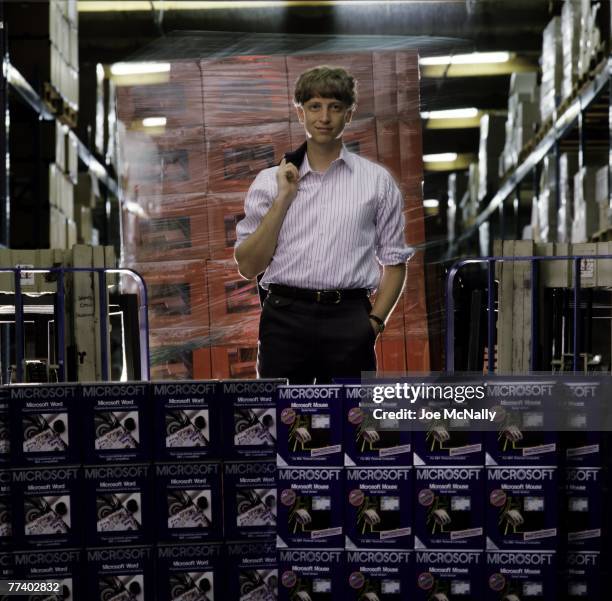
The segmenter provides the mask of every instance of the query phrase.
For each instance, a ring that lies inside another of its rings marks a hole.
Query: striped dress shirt
[[[377,289],[381,275],[381,266],[405,263],[415,251],[406,245],[404,234],[403,199],[400,191],[392,177],[383,167],[346,150],[344,145],[339,156],[324,173],[312,171],[306,154],[299,170],[298,191],[287,212],[278,237],[277,247],[261,281],[262,288],[267,289],[270,283],[309,289],[345,289],[354,288]],[[237,224],[237,247],[254,232],[276,198],[278,190],[276,175],[278,167],[273,167],[259,172],[248,192],[245,201],[245,217]]]

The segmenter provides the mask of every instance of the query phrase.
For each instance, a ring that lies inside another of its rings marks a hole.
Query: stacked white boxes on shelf
[[[540,115],[543,122],[552,117],[561,97],[563,76],[563,50],[561,34],[561,19],[555,16],[544,29],[543,36],[541,63],[542,75],[540,95]]]
[[[556,240],[557,232],[556,189],[556,170],[554,157],[547,155],[542,163],[539,186],[539,195],[537,200],[538,222],[538,235],[533,238],[535,242],[552,242]]]
[[[559,205],[557,219],[557,241],[563,243],[571,242],[572,227],[574,180],[574,176],[578,170],[578,157],[577,153],[564,153],[560,156],[559,163]]]
[[[598,229],[599,223],[599,207],[595,200],[596,178],[598,168],[586,166],[578,170],[574,177],[574,207],[571,234],[571,242],[576,243],[587,242]]]
[[[609,189],[609,168],[607,165],[600,168],[596,174],[595,199],[599,207],[599,215],[598,230],[607,230],[611,224]]]
[[[505,117],[488,114],[482,116],[480,123],[480,139],[478,157],[478,179],[477,200],[482,201],[489,194],[495,192],[499,184],[498,167],[499,157],[503,149],[505,124]]]

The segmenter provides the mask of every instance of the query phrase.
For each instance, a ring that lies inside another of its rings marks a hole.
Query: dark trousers
[[[270,293],[264,303],[260,321],[257,366],[258,378],[287,378],[291,384],[331,383],[334,378],[361,378],[362,372],[376,372],[375,334],[368,316],[371,310],[371,305],[366,297],[361,298],[343,299],[339,304],[325,304],[291,298]]]

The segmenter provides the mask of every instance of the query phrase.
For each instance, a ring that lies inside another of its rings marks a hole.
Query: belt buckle
[[[342,297],[340,290],[318,290],[316,299],[318,303],[327,304],[340,304]],[[333,299],[327,300],[327,296],[334,293],[335,297]]]

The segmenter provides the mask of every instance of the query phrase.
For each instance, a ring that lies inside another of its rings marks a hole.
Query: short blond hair
[[[344,103],[349,107],[354,107],[357,100],[357,83],[354,77],[343,68],[322,65],[304,71],[298,78],[295,85],[294,98],[294,104],[299,107],[312,98],[318,96],[325,98],[334,98]]]

